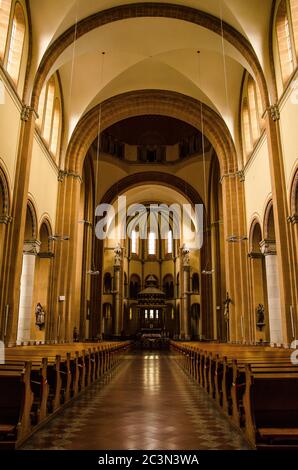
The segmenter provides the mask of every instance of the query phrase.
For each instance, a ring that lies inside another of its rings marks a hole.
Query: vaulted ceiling
[[[74,43],[65,49],[53,65],[49,75],[55,71],[59,71],[63,93],[65,118],[66,146],[77,123],[86,112],[102,101],[119,94],[135,90],[154,89],[175,91],[202,101],[208,105],[224,119],[237,146],[238,113],[241,85],[244,69],[251,71],[249,66],[239,52],[219,35],[201,26],[182,20],[163,17],[140,17],[110,22],[83,35]],[[69,28],[82,19],[101,11],[127,4],[138,3],[130,0],[30,0],[31,13],[33,29],[32,62],[32,80],[47,48]],[[268,49],[270,16],[272,4],[272,0],[189,0],[172,0],[174,4],[197,9],[216,16],[232,26],[251,43],[259,60],[265,76],[270,76],[270,69]],[[165,1],[155,0],[156,5]]]

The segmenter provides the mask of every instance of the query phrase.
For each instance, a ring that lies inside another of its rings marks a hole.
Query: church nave
[[[150,450],[158,449],[169,450],[187,449],[210,450],[242,450],[250,448],[238,430],[233,427],[227,419],[211,400],[207,393],[195,383],[177,364],[175,356],[164,351],[128,353],[120,367],[89,388],[80,398],[73,402],[56,417],[38,431],[23,445],[22,449],[57,450],[135,450],[139,449]]]

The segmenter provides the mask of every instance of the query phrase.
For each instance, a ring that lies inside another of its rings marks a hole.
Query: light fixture
[[[50,236],[47,238],[51,241],[67,241],[71,238],[70,237],[69,235],[56,235],[58,234]]]
[[[92,222],[91,222],[87,220],[86,220],[82,219],[84,220],[79,220],[78,223],[81,224],[85,224],[89,226],[92,226],[93,225]]]
[[[240,236],[232,235],[228,237],[227,240],[230,243],[235,243],[244,241],[248,240],[248,237],[246,236]]]
[[[97,270],[88,270],[86,273],[89,275],[96,276],[100,274],[101,273]]]
[[[203,275],[211,275],[215,272],[214,268],[213,270],[205,270],[205,268],[202,272]]]

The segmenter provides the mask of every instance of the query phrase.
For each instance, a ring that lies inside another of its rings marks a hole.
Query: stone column
[[[262,240],[260,243],[261,250],[265,257],[267,288],[268,302],[269,318],[270,340],[271,344],[275,343],[279,344],[283,343],[281,311],[281,302],[279,285],[278,270],[276,250],[276,245],[275,241],[269,240]]]
[[[6,249],[6,245],[7,229],[8,225],[11,221],[11,217],[7,215],[3,214],[0,217],[0,285],[3,286],[4,284],[4,277],[5,275],[4,270],[5,258],[7,253]],[[4,341],[6,331],[8,316],[7,318],[8,313],[7,309],[4,304],[2,307],[0,300],[0,308],[1,306],[0,315],[0,341]]]
[[[113,335],[116,337],[120,337],[122,328],[121,313],[121,287],[120,282],[121,280],[122,250],[119,244],[114,250],[115,257],[114,262],[114,318],[114,322]]]
[[[287,192],[281,139],[279,122],[280,118],[280,113],[278,103],[268,107],[265,115],[271,179],[273,206],[275,234],[276,244],[278,248],[277,262],[279,283],[280,287],[280,304],[282,324],[282,334],[285,343],[291,342],[293,338],[292,333],[291,316],[290,314],[291,308],[294,304],[293,287],[293,279],[291,265],[291,249],[289,228],[286,222],[288,215],[288,196]]]
[[[50,323],[47,330],[48,338],[54,341],[73,341],[73,329],[75,325],[74,317],[72,313],[75,309],[75,299],[74,290],[76,270],[81,268],[77,264],[78,211],[81,179],[80,175],[72,172],[62,171],[58,175],[59,188],[57,204],[56,227],[56,233],[58,238],[54,244],[54,258],[51,291],[50,309],[51,313]]]
[[[2,312],[7,308],[8,312],[5,342],[7,346],[14,346],[16,342],[18,325],[18,318],[20,294],[20,282],[22,267],[22,262],[27,203],[28,199],[28,192],[33,141],[36,114],[32,108],[24,106],[20,115],[21,123],[19,134],[19,139],[17,161],[14,182],[14,191],[11,212],[12,220],[8,227],[5,260],[3,268],[3,274],[0,296],[0,303]]]
[[[182,258],[182,263],[183,281],[182,285],[181,306],[181,328],[180,335],[181,339],[189,340],[190,338],[189,326],[190,306],[190,275],[189,254],[189,250],[184,244],[181,250]]]
[[[19,315],[18,320],[17,343],[18,345],[22,342],[27,343],[30,339],[33,294],[34,288],[34,278],[36,258],[40,247],[40,242],[36,240],[30,240],[24,242],[23,258],[21,280],[20,292]]]

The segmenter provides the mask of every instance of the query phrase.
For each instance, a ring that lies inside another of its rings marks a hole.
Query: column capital
[[[41,242],[37,240],[25,240],[24,243],[23,253],[27,255],[32,255],[37,256],[40,250],[40,248]]]
[[[239,181],[242,182],[246,181],[245,180],[245,173],[244,169],[243,169],[233,172],[229,172],[222,175],[220,179],[220,183],[222,184],[225,178],[234,178],[239,177]]]
[[[261,251],[264,256],[271,255],[276,255],[276,244],[275,240],[264,239],[259,243]]]
[[[24,104],[22,107],[21,112],[21,120],[26,122],[27,121],[29,120],[31,113],[33,114],[35,119],[39,116],[37,114],[34,109],[35,108],[33,108],[29,106]]]
[[[82,181],[82,177],[78,174],[74,172],[63,170],[59,170],[58,175],[58,181],[62,183],[66,176],[67,177],[71,177],[76,179],[79,180],[80,184]]]
[[[3,223],[1,224],[6,224],[6,225],[12,221],[12,217],[8,215],[0,215],[0,224]]]
[[[268,107],[265,113],[267,112],[269,117],[275,122],[279,120],[280,118],[280,112],[278,104],[277,103]]]

